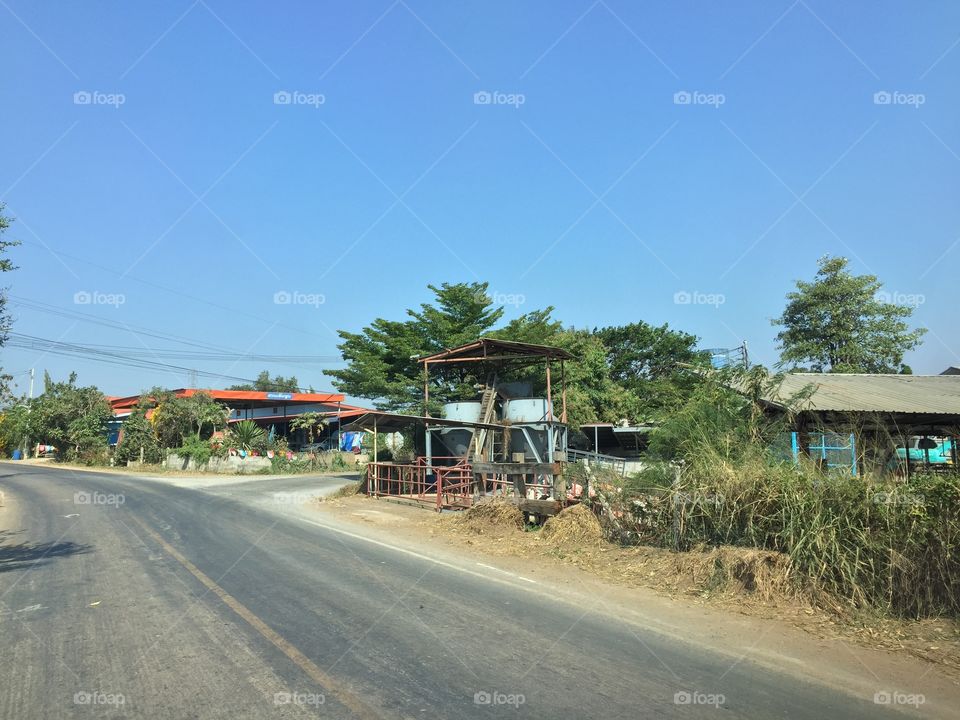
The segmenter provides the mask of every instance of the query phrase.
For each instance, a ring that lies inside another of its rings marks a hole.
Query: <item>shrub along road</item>
[[[0,717],[32,718],[108,716],[185,718],[346,717],[431,718],[489,717],[582,718],[710,717],[741,718],[875,718],[893,714],[891,708],[670,639],[637,625],[600,616],[526,588],[318,526],[265,509],[252,492],[180,487],[123,476],[0,464],[0,487],[7,502],[0,510],[0,613],[4,650],[0,658]]]

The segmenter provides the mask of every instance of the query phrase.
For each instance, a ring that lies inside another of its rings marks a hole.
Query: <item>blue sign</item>
[[[265,395],[267,399],[280,400],[289,400],[293,399],[293,394],[284,392],[269,392]]]

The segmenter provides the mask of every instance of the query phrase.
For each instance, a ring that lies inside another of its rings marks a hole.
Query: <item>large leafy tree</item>
[[[605,347],[611,379],[636,396],[642,415],[654,416],[677,407],[688,398],[696,382],[696,375],[687,369],[687,365],[707,364],[708,360],[705,353],[696,349],[698,338],[694,335],[669,328],[667,324],[655,326],[640,321],[622,326],[606,327],[594,331]]]
[[[418,310],[407,310],[407,320],[395,321],[378,318],[358,333],[338,331],[342,341],[338,346],[347,364],[347,368],[323,371],[333,379],[334,386],[346,394],[375,400],[380,407],[390,410],[422,410],[420,400],[423,384],[422,368],[417,361],[418,357],[469,342],[488,333],[503,316],[503,308],[495,308],[487,292],[488,283],[445,283],[440,286],[428,286],[435,296],[435,303],[423,303]],[[437,401],[470,397],[475,393],[473,385],[477,380],[468,369],[449,373],[445,383],[435,391]]]
[[[142,458],[145,462],[154,463],[161,459],[161,451],[153,425],[147,417],[147,411],[150,405],[149,399],[143,397],[140,403],[132,410],[130,415],[124,420],[121,439],[117,445],[114,457],[119,462],[138,461]]]
[[[568,422],[574,429],[587,422],[602,422],[615,423],[623,419],[635,421],[644,413],[637,397],[612,378],[607,357],[608,351],[600,338],[589,331],[570,329],[556,336],[553,343],[573,354],[575,360],[567,363],[565,369],[567,392]],[[559,412],[559,402],[555,397],[555,406]]]
[[[807,365],[816,372],[857,373],[884,373],[911,372],[903,363],[904,354],[918,346],[926,329],[910,329],[906,321],[912,314],[912,308],[883,301],[878,295],[883,285],[874,275],[854,275],[849,271],[847,258],[825,256],[819,260],[819,269],[813,282],[798,281],[796,290],[787,294],[787,306],[783,314],[772,323],[783,328],[777,336],[781,351],[781,366]]]
[[[152,419],[153,426],[159,443],[164,448],[179,447],[192,438],[198,440],[208,438],[214,432],[226,425],[229,412],[226,406],[214,400],[209,394],[200,392],[188,397],[178,397],[166,390],[156,389],[147,394],[157,404]]]
[[[60,457],[82,457],[91,453],[107,451],[107,435],[106,424],[112,416],[112,411],[103,393],[93,386],[81,387],[76,384],[76,374],[72,373],[67,382],[55,382],[46,374],[44,392],[31,402],[29,418],[32,437],[43,443],[55,446]]]

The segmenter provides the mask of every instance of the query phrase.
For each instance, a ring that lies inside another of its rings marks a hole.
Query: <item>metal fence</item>
[[[452,508],[466,508],[472,504],[473,473],[471,465],[462,460],[450,466],[428,465],[423,458],[418,458],[413,464],[371,463],[367,464],[367,494],[374,497],[392,497],[434,505],[437,511]]]
[[[856,477],[858,473],[855,438],[853,433],[847,434],[826,432],[822,433],[808,433],[806,447],[810,457],[821,464],[826,470],[842,469],[850,472],[851,476]],[[794,461],[798,462],[802,451],[800,432],[791,432],[791,450]]]

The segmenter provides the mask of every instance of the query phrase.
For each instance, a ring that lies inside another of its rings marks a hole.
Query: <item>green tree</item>
[[[32,401],[29,415],[31,437],[41,442],[55,446],[59,458],[80,458],[107,451],[107,423],[112,416],[112,410],[104,395],[95,386],[81,387],[76,385],[76,374],[72,372],[67,382],[54,382],[46,374],[44,392]]]
[[[568,424],[575,430],[585,423],[600,422],[616,423],[622,419],[637,421],[643,412],[637,397],[612,378],[607,358],[607,349],[598,336],[587,330],[569,329],[556,336],[554,344],[570,352],[576,360],[567,363],[565,368],[567,395]],[[545,392],[545,378],[534,386],[537,393]],[[554,404],[558,415],[560,410],[560,398],[555,394]]]
[[[156,388],[145,395],[156,405],[152,420],[158,441],[163,448],[178,448],[191,438],[198,440],[209,438],[216,430],[226,425],[229,414],[228,408],[221,403],[217,402],[207,393],[199,392],[187,397],[180,397],[167,390]]]
[[[227,389],[231,390],[271,392],[299,392],[299,384],[296,376],[284,377],[278,374],[272,378],[268,370],[262,370],[252,384],[240,384],[231,386]]]
[[[772,321],[774,325],[784,327],[777,336],[781,352],[780,366],[807,364],[816,372],[857,373],[893,373],[911,371],[903,363],[903,354],[919,346],[925,328],[910,330],[905,320],[912,316],[912,308],[884,301],[881,291],[882,283],[873,275],[855,275],[849,272],[847,258],[825,256],[818,261],[819,269],[813,282],[797,281],[797,290],[787,294],[787,307],[779,318]]]
[[[199,441],[204,430],[209,429],[208,437],[220,428],[226,426],[229,415],[229,409],[224,405],[214,400],[208,393],[198,392],[186,399],[187,409],[191,423],[191,427],[195,429],[195,436]]]
[[[642,414],[651,417],[664,414],[684,403],[697,383],[697,376],[686,369],[684,365],[708,364],[707,354],[696,349],[698,338],[694,335],[671,329],[667,324],[655,326],[639,321],[622,326],[605,327],[594,331],[606,347],[611,379],[635,395],[642,408]]]
[[[359,333],[338,331],[342,341],[338,346],[347,364],[347,368],[323,371],[334,380],[335,387],[346,394],[375,400],[377,405],[388,410],[422,410],[420,398],[423,386],[422,368],[417,361],[418,357],[470,342],[488,333],[502,317],[503,309],[494,307],[487,291],[488,283],[443,284],[439,287],[428,286],[435,296],[435,304],[425,303],[417,310],[407,310],[408,321],[394,321],[378,318]],[[447,374],[447,379],[432,391],[437,402],[473,397],[477,380],[470,369],[457,369]]]
[[[25,397],[11,404],[0,413],[0,452],[9,455],[14,449],[23,447],[27,440],[30,430],[29,406]]]
[[[149,399],[143,397],[140,403],[132,410],[130,415],[123,422],[121,439],[117,445],[114,456],[118,462],[137,461],[141,460],[141,451],[144,462],[155,463],[161,461],[161,451],[153,425],[147,417],[147,411],[150,404]]]
[[[329,420],[323,413],[317,412],[305,412],[295,418],[291,422],[291,427],[296,430],[305,430],[307,435],[307,440],[308,444],[313,444],[317,431],[328,426]]]

